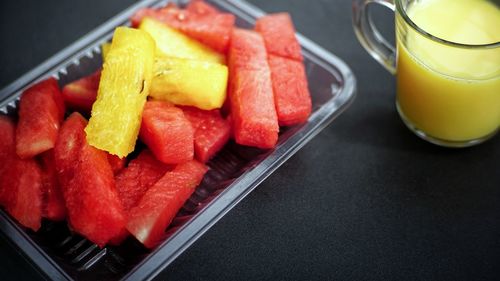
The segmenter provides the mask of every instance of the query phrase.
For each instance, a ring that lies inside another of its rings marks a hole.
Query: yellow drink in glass
[[[500,48],[470,48],[464,44],[477,45],[500,42],[500,9],[487,0],[425,0],[411,3],[407,9],[407,15],[416,25],[431,35],[451,42],[460,43],[465,46],[453,46],[433,40],[411,28],[398,28],[397,35],[398,52],[397,59],[397,99],[398,109],[407,125],[421,134],[438,142],[447,142],[451,146],[465,142],[479,140],[495,133],[500,125]],[[396,21],[404,21],[399,14]],[[397,26],[405,27],[400,22]]]

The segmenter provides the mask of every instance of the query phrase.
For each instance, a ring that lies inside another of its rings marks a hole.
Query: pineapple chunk
[[[150,96],[156,99],[168,101],[180,105],[188,105],[197,107],[201,109],[208,110],[219,108],[222,106],[226,97],[226,91],[228,76],[228,68],[224,65],[210,62],[169,57],[160,57],[155,58],[154,69],[154,73],[150,91]]]
[[[170,27],[165,24],[150,18],[144,18],[140,24],[139,29],[149,33],[156,43],[158,55],[162,55],[171,57],[175,57],[205,61],[223,64],[225,64],[225,56],[213,50],[199,42]]]
[[[89,144],[95,147],[120,157],[124,157],[134,150],[141,122],[143,108],[147,98],[152,79],[155,48],[155,42],[146,32],[125,27],[118,27],[115,31],[111,46],[103,66],[98,92],[97,99],[93,106],[90,120],[85,130]]]
[[[105,62],[105,58],[107,55],[111,46],[111,43],[107,42],[101,45],[101,49],[102,61]]]

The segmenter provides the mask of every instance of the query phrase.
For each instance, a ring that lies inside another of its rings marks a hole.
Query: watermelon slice
[[[122,171],[125,167],[127,159],[126,157],[120,158],[118,156],[107,153],[107,159],[115,176]],[[121,232],[116,236],[110,239],[109,244],[114,245],[120,245],[125,239],[128,235],[128,232],[124,227]],[[115,178],[115,184],[116,182],[116,176]]]
[[[186,11],[190,12],[199,16],[210,16],[221,13],[220,12],[220,11],[216,9],[216,8],[202,0],[192,0],[186,7]]]
[[[220,110],[213,110],[209,111],[203,110],[193,107],[183,107],[184,114],[191,123],[194,130],[194,150],[196,159],[203,163],[207,162],[212,157],[220,150],[221,150],[230,138],[231,130],[230,122],[221,117]]]
[[[60,89],[57,80],[53,77],[51,77],[39,83],[39,87],[42,88],[51,93],[58,110],[59,121],[61,122],[65,119],[64,118],[66,111],[66,106]]]
[[[115,237],[121,234],[125,226],[125,214],[117,193],[112,171],[107,159],[106,153],[95,148],[85,143],[81,150],[75,172],[75,177],[71,180],[69,185],[64,186],[65,192],[65,200],[68,213],[68,217],[69,223],[73,229],[101,247]]]
[[[9,117],[0,114],[0,154],[1,164],[6,163],[5,161],[13,156],[11,151],[15,151],[15,134],[16,126],[13,120]],[[1,165],[0,168],[1,169],[8,165]]]
[[[255,30],[262,34],[268,53],[274,55],[296,60],[301,62],[303,59],[300,45],[295,35],[295,29],[289,13],[278,13],[276,14],[270,14],[257,19],[255,26]]]
[[[231,33],[235,23],[235,16],[231,14],[224,14],[214,14],[210,16],[203,16],[201,17],[190,14],[188,21],[183,21],[179,28],[180,31],[208,46],[221,53],[226,53],[229,45]]]
[[[261,35],[253,31],[241,29],[234,29],[233,32],[232,39],[228,55],[229,56],[228,65],[230,72],[230,76],[241,69],[246,70],[255,70],[268,69],[267,58],[267,52]]]
[[[54,150],[50,150],[41,154],[42,172],[43,201],[42,210],[42,216],[51,220],[58,221],[65,219],[66,214],[66,209],[64,200],[58,178],[55,163],[54,154]]]
[[[132,207],[136,206],[139,201],[149,188],[157,182],[167,171],[171,170],[171,166],[165,164],[157,160],[150,151],[146,149],[141,152],[138,157],[130,162],[127,168],[121,171],[116,177],[116,184],[117,190],[125,211],[128,212]]]
[[[235,16],[228,13],[217,13],[209,12],[208,9],[203,8],[204,12],[193,6],[190,10],[180,9],[174,6],[170,6],[160,9],[145,8],[138,11],[131,17],[132,26],[137,27],[144,17],[150,17],[166,24],[173,28],[177,29],[190,37],[197,40],[218,52],[225,53],[228,48],[231,36],[231,33],[235,23]]]
[[[34,159],[23,160],[15,156],[14,160],[10,162],[10,166],[6,169],[6,177],[2,183],[5,186],[1,189],[5,189],[8,194],[5,199],[5,209],[22,225],[36,231],[40,228],[42,215],[42,179],[40,167]]]
[[[87,120],[81,115],[75,112],[68,117],[62,126],[54,149],[54,157],[56,169],[61,186],[68,185],[71,180],[74,176],[75,168],[75,164],[77,163],[81,147],[85,141],[85,132],[83,131],[87,124]],[[63,194],[64,192],[64,188],[62,188]]]
[[[153,186],[147,191],[139,202],[138,205],[130,210],[129,217],[127,224],[127,230],[148,248],[152,248],[160,242],[165,230],[181,207],[194,191],[196,186],[200,183],[207,170],[206,166],[194,160],[179,165],[172,171],[168,172]]]
[[[4,206],[11,187],[6,183],[11,177],[7,171],[11,164],[17,156],[15,152],[15,137],[16,125],[12,119],[4,115],[0,115],[0,164],[0,205]]]
[[[150,17],[148,18],[153,18],[159,21],[163,22],[164,20],[161,13],[160,14],[161,9],[145,8],[137,10],[130,18],[131,24],[131,26],[137,28],[141,23],[143,18]]]
[[[102,247],[112,239],[123,233],[125,224],[125,214],[117,193],[112,171],[106,153],[91,146],[86,142],[84,129],[87,122],[79,113],[73,113],[63,125],[55,149],[55,161],[66,205],[68,221],[73,230],[81,234],[91,241]]]
[[[233,82],[233,89],[230,94],[231,112],[233,123],[233,128],[235,140],[238,144],[266,149],[274,147],[277,142],[279,129],[276,111],[273,96],[270,74],[268,70],[254,70],[252,71],[239,71],[235,76]]]
[[[172,106],[171,104],[159,101],[148,101],[145,106],[143,113],[142,124],[140,130],[140,138],[153,152],[157,159],[167,164],[176,164],[185,162],[193,159],[194,152],[193,141],[193,130],[191,125],[184,115],[181,109]]]
[[[267,57],[263,41],[260,35],[254,32],[245,30],[235,29],[232,36],[231,46],[229,52],[230,86],[229,94],[230,110],[232,115],[234,136],[237,143],[244,145],[262,148],[273,148],[277,142],[279,129],[277,116],[275,107],[269,67],[267,61]]]
[[[108,152],[107,157],[108,161],[111,167],[113,172],[116,175],[118,173],[125,167],[126,163],[126,159],[125,157],[121,158],[115,155],[109,154]]]
[[[41,171],[35,160],[31,159],[25,160],[20,159],[16,154],[15,139],[15,133],[16,129],[13,120],[5,116],[0,116],[0,192],[0,205],[4,206],[9,213],[22,225],[30,228],[35,231],[39,229],[41,224],[42,204],[42,194]]]
[[[61,107],[60,101],[55,101],[60,98],[60,94],[56,80],[52,78],[40,82],[27,89],[21,96],[19,114],[19,121],[16,133],[16,153],[23,159],[31,158],[54,147],[57,137],[61,119],[64,114]]]
[[[62,91],[62,95],[66,104],[72,109],[79,111],[83,113],[90,113],[92,106],[96,99],[99,83],[101,73],[101,69],[92,74],[70,83],[63,87]]]
[[[311,99],[308,87],[307,79],[303,63],[291,59],[270,55],[268,60],[271,71],[271,75],[275,102],[279,125],[284,126],[288,126],[306,122],[311,112]]]

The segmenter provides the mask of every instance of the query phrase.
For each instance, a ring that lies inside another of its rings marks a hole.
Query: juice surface
[[[464,141],[476,139],[489,135],[499,128],[500,122],[500,48],[478,49],[457,48],[430,40],[408,27],[405,33],[398,29],[397,94],[398,104],[405,117],[419,129],[435,138],[451,141]],[[407,14],[416,25],[436,37],[457,43],[468,44],[488,44],[500,41],[500,9],[487,0],[421,0],[408,7]],[[399,18],[399,25],[404,22]]]

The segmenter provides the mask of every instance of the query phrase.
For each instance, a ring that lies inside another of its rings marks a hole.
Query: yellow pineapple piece
[[[156,57],[154,65],[154,73],[150,91],[150,96],[156,99],[169,101],[175,104],[195,106],[201,109],[209,110],[222,107],[226,96],[226,91],[228,76],[228,68],[224,65],[210,62],[169,57]]]
[[[110,42],[106,42],[101,45],[101,50],[102,60],[104,63],[105,59],[105,58],[108,53],[111,46],[111,43]]]
[[[155,42],[145,31],[124,27],[118,27],[115,31],[113,39],[103,67],[96,101],[93,106],[90,120],[85,130],[87,134],[87,140],[90,145],[120,157],[124,157],[134,150],[141,122],[143,108],[147,98],[152,78],[155,49]]]
[[[225,56],[213,50],[197,41],[170,27],[165,24],[150,18],[144,18],[138,28],[149,33],[156,43],[158,53],[165,56],[199,60],[225,64]]]

